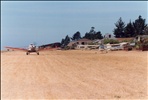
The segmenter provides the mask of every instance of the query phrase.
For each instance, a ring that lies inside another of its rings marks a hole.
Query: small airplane
[[[30,44],[28,48],[27,49],[23,48],[22,48],[8,47],[9,46],[5,47],[9,52],[9,49],[14,50],[19,50],[27,52],[26,53],[26,55],[27,55],[34,52],[38,54],[36,55],[39,55],[39,51],[48,50],[52,48],[44,49],[46,48],[37,48],[34,44]]]

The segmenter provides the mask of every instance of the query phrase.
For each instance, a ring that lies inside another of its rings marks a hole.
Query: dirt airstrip
[[[148,96],[147,92],[148,86],[147,82],[148,52],[136,51],[113,51],[106,54],[101,53],[95,50],[71,50],[67,51],[55,50],[49,51],[40,52],[40,56],[35,54],[25,55],[25,52],[18,51],[14,51],[6,52],[1,53],[1,96],[2,100],[10,99],[12,100],[25,99],[23,100],[29,99],[33,100],[54,99],[113,99],[129,99],[127,100],[136,99],[144,99],[146,100]]]

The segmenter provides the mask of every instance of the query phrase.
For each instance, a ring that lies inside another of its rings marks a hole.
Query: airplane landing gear
[[[28,55],[33,52],[28,52],[30,51],[26,52],[26,55]],[[39,55],[39,52],[34,51],[38,54],[36,55]]]
[[[37,52],[37,55],[39,55],[39,52]]]
[[[27,55],[30,53],[26,52],[26,56]]]

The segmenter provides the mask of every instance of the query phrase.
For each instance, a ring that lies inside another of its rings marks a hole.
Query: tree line
[[[74,33],[72,37],[69,37],[67,34],[66,37],[61,40],[61,46],[64,47],[68,45],[70,41],[76,41],[80,39],[84,38],[92,40],[97,39],[103,39],[103,37],[100,31],[96,32],[95,29],[95,27],[91,27],[90,31],[85,33],[86,34],[82,37],[80,32],[78,31],[75,33]]]
[[[145,35],[143,34],[148,35],[148,27],[146,23],[146,20],[141,17],[143,16],[139,16],[138,19],[137,19],[133,22],[131,22],[131,19],[129,23],[128,22],[126,26],[125,22],[123,22],[121,16],[119,19],[115,24],[116,28],[114,28],[113,33],[115,36],[115,37],[119,38],[134,37],[138,35]]]
[[[114,27],[113,34],[114,34],[116,38],[121,38],[134,37],[138,35],[148,35],[148,27],[146,23],[146,20],[142,18],[143,17],[139,15],[139,17],[133,22],[131,22],[131,19],[129,23],[128,22],[126,26],[125,22],[123,22],[121,16],[119,19],[115,24],[115,29]],[[72,37],[69,37],[68,35],[64,38],[61,40],[61,46],[63,47],[67,46],[70,41],[74,41],[84,38],[92,40],[97,39],[102,39],[103,37],[101,31],[95,31],[95,27],[91,27],[90,31],[85,33],[84,37],[83,35],[82,37],[81,34],[78,30],[76,33],[74,33]]]

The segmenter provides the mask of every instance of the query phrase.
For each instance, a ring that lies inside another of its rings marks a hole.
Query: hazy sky
[[[147,13],[148,9],[148,2],[146,1],[131,1],[133,2],[125,1],[117,1],[119,2],[113,1],[76,1],[78,2],[72,1],[2,1],[1,4],[1,40],[2,44],[1,47],[6,46],[13,46],[17,47],[17,46],[21,47],[26,46],[31,43],[36,42],[38,46],[39,45],[49,43],[57,42],[61,42],[61,38],[65,38],[66,35],[72,36],[75,32],[79,31],[83,37],[86,32],[90,32],[89,31],[92,26],[95,27],[95,31],[101,31],[102,34],[109,33],[113,33],[113,29],[115,28],[114,22],[115,24],[121,16],[122,20],[127,24],[130,20],[133,21],[138,18],[140,14],[146,21],[148,24],[148,17]]]

